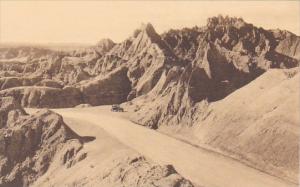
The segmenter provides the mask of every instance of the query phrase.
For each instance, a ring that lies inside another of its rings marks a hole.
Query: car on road
[[[111,111],[114,112],[124,112],[124,110],[121,106],[120,108],[120,105],[112,105]]]

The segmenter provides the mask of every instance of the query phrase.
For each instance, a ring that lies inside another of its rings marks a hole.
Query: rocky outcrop
[[[62,117],[55,113],[49,110],[43,110],[33,115],[27,115],[21,107],[12,98],[2,97],[0,101],[0,114],[1,118],[0,135],[0,186],[12,187],[15,186],[28,186],[47,171],[54,158],[59,158],[60,164],[69,167],[84,158],[81,153],[82,143],[81,137],[71,130],[63,121]]]
[[[99,185],[108,186],[116,186],[133,187],[146,186],[153,187],[157,186],[172,187],[193,187],[193,184],[179,175],[175,169],[171,165],[161,166],[148,161],[142,155],[133,154],[126,157],[123,157],[119,159],[114,160],[114,162],[109,163],[108,167],[103,171],[101,179]],[[86,181],[80,181],[83,183]]]

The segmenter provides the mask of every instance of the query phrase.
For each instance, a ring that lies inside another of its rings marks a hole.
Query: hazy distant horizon
[[[109,38],[116,42],[120,42],[128,37],[143,23],[151,23],[159,34],[172,29],[180,29],[186,27],[200,26],[205,26],[207,18],[220,15],[234,17],[241,17],[247,22],[266,29],[276,29],[287,30],[300,36],[299,2],[295,1],[253,1],[241,2],[233,1],[229,2],[225,1],[214,1],[210,2],[206,1],[144,1],[140,2],[136,1],[120,1],[114,2],[98,1],[11,1],[0,1],[0,43],[5,44],[55,45],[65,45],[69,44],[84,45],[92,45],[103,38]]]
[[[0,41],[0,45],[1,44],[9,46],[14,46],[14,45],[18,46],[22,45],[27,46],[40,46],[38,45],[44,46],[48,46],[46,45],[53,46],[66,46],[70,45],[81,46],[86,46],[95,45],[96,43],[97,42],[91,43],[87,43],[81,42],[83,43],[75,42],[35,42],[37,43],[31,42],[11,42],[7,41],[3,42]]]

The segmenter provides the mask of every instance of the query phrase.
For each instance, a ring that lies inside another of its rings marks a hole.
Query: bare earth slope
[[[198,113],[195,122],[195,135],[200,142],[221,150],[235,156],[241,160],[248,162],[260,169],[268,172],[274,175],[289,179],[297,183],[299,172],[299,139],[300,133],[299,98],[300,90],[299,83],[300,77],[298,69],[288,70],[283,70],[275,69],[267,72],[246,86],[238,90],[222,100],[211,104],[206,110]]]

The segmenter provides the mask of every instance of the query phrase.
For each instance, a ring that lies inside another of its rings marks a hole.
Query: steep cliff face
[[[84,159],[85,153],[80,152],[83,142],[80,137],[74,132],[63,122],[62,117],[55,113],[48,110],[43,110],[33,115],[28,116],[21,107],[13,98],[7,97],[1,97],[0,102],[0,114],[1,118],[0,135],[0,186],[5,186],[9,187],[18,186],[28,186],[40,176],[44,174],[54,159],[55,158],[61,161],[59,164],[69,167],[78,161]]]

